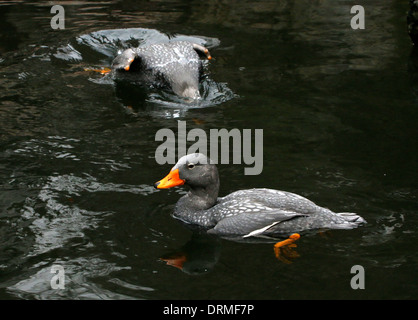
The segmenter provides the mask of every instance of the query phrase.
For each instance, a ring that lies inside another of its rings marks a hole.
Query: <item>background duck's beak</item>
[[[160,189],[164,189],[173,187],[181,185],[182,185],[186,182],[184,180],[180,179],[179,175],[179,171],[180,170],[176,169],[171,171],[170,172],[166,177],[159,181],[154,184],[154,187]]]

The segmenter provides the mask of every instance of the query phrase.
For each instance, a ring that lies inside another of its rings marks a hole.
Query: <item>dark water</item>
[[[366,29],[353,31],[350,27],[352,1],[250,1],[198,1],[104,1],[96,2],[68,1],[65,5],[65,30],[50,29],[50,1],[0,2],[0,299],[418,299],[418,244],[417,187],[418,53],[414,51],[406,32],[407,1],[362,1],[366,14]],[[290,263],[276,260],[271,243],[241,243],[205,236],[190,229],[170,216],[174,204],[185,190],[181,188],[158,191],[151,186],[167,174],[172,165],[159,166],[154,158],[156,148],[155,133],[162,128],[177,130],[177,120],[186,121],[188,128],[264,129],[263,172],[256,176],[243,175],[245,165],[220,165],[221,196],[238,189],[265,187],[295,192],[335,211],[358,212],[369,222],[360,229],[302,236],[295,250],[300,257],[289,257]],[[107,67],[119,49],[131,45],[164,41],[176,34],[209,45],[214,59],[206,66],[207,75],[202,84],[203,99],[200,105],[188,105],[169,93],[135,86],[117,87],[110,79],[83,69]],[[365,289],[353,290],[350,285],[352,265],[362,265],[365,271]],[[58,264],[65,268],[65,289],[51,289],[51,267]],[[181,253],[188,255],[183,271],[168,265],[160,259]]]

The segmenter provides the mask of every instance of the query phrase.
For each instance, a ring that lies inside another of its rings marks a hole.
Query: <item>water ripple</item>
[[[103,277],[120,270],[130,270],[130,267],[122,267],[102,259],[93,257],[87,259],[83,257],[68,261],[62,261],[58,260],[53,263],[58,264],[64,268],[65,272],[65,285],[64,289],[53,289],[51,286],[51,280],[53,276],[51,272],[52,265],[43,266],[37,271],[26,278],[7,288],[10,293],[20,298],[27,299],[86,299],[90,300],[95,299],[132,299],[132,297],[112,291],[108,290],[100,285],[87,280],[88,278],[97,277]],[[153,289],[148,287],[148,291]]]

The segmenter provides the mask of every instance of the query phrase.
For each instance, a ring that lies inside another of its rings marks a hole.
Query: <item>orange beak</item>
[[[184,180],[180,179],[179,175],[179,171],[180,170],[176,169],[171,171],[170,172],[166,177],[159,181],[154,184],[154,187],[160,189],[164,189],[182,185],[186,182]]]

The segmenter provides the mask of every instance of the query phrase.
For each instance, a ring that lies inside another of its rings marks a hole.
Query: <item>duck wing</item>
[[[320,207],[311,201],[303,197],[293,193],[270,189],[260,188],[237,191],[232,193],[225,197],[219,199],[217,204],[214,208],[216,211],[217,224],[207,232],[221,234],[230,234],[241,235],[245,237],[260,235],[274,226],[284,221],[299,217],[306,217],[315,213],[328,210]]]
[[[239,235],[244,237],[256,236],[261,234],[275,225],[294,218],[304,216],[306,215],[290,211],[276,210],[262,210],[252,211],[250,209],[246,212],[239,213],[235,215],[227,216],[219,221],[212,229],[208,230],[208,233],[223,235]],[[242,203],[239,208],[243,208]]]
[[[306,198],[297,194],[285,191],[263,188],[253,188],[255,189],[239,190],[221,199],[228,201],[230,199],[234,199],[238,201],[244,201],[248,200],[255,203],[261,203],[270,210],[278,209],[282,211],[300,213],[307,215],[320,212],[319,211],[326,210],[328,209],[323,208]]]

